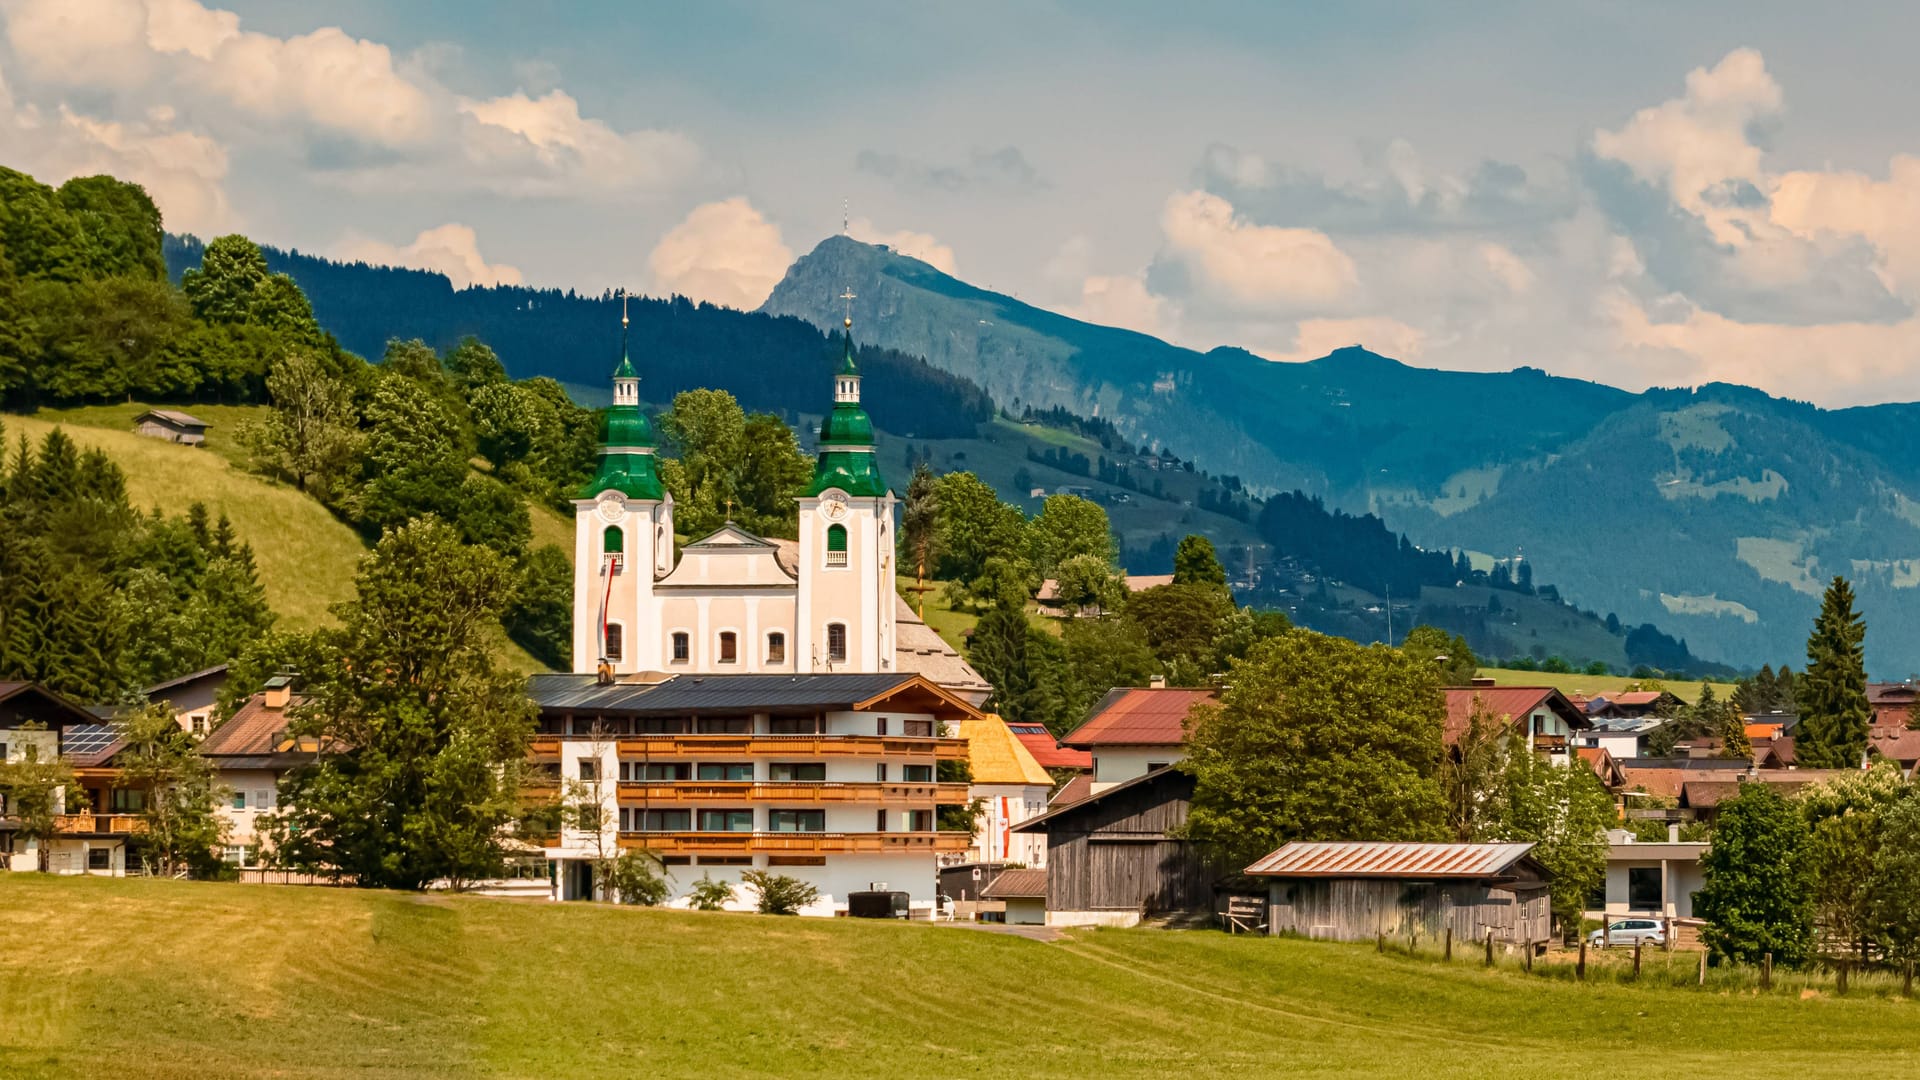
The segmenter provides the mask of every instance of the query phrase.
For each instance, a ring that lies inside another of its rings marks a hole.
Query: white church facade
[[[533,762],[550,783],[600,806],[601,829],[565,829],[546,850],[563,900],[604,894],[593,867],[617,851],[643,850],[662,862],[677,906],[703,877],[736,884],[734,907],[751,907],[754,897],[740,877],[753,868],[800,878],[820,891],[808,914],[845,912],[851,892],[904,892],[917,912],[934,908],[938,859],[967,849],[968,834],[937,829],[938,807],[967,803],[967,785],[939,780],[941,763],[967,758],[959,724],[979,719],[988,684],[909,609],[894,590],[896,499],[881,477],[849,333],[820,435],[814,475],[798,502],[798,540],[762,538],[732,524],[676,548],[673,499],[659,480],[652,427],[640,407],[638,375],[624,354],[616,373],[598,470],[576,501],[573,675],[535,676],[531,691],[541,710]]]

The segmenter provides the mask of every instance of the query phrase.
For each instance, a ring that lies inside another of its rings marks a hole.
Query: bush
[[[626,852],[606,863],[604,870],[604,880],[611,897],[617,898],[619,904],[656,906],[666,899],[670,890],[667,882],[657,868],[652,858],[638,852]]]
[[[693,885],[689,894],[689,903],[692,910],[709,911],[721,911],[734,897],[734,888],[729,882],[713,880],[710,875],[703,873],[702,879]]]
[[[799,909],[815,902],[819,896],[818,888],[788,876],[772,874],[762,870],[752,870],[743,874],[743,881],[754,888],[758,894],[757,909],[761,914],[786,915],[798,915]]]

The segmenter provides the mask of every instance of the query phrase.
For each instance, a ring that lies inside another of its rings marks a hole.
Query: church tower
[[[801,672],[891,672],[895,665],[894,496],[881,478],[875,455],[872,424],[860,401],[861,378],[855,364],[850,315],[845,322],[844,354],[835,372],[833,405],[821,426],[814,477],[799,503],[799,582],[795,637]]]
[[[574,673],[622,674],[660,668],[653,588],[656,577],[672,569],[672,500],[664,491],[655,466],[655,442],[649,421],[640,408],[637,375],[628,357],[626,296],[623,291],[621,362],[613,374],[613,403],[605,415],[597,472],[574,499],[576,518],[575,580],[572,651]]]

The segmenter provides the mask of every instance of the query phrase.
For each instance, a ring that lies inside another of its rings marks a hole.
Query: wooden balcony
[[[624,805],[759,801],[786,804],[842,804],[935,803],[956,806],[967,802],[968,785],[959,783],[814,782],[625,781],[618,785],[618,801]]]
[[[94,813],[55,815],[55,825],[59,834],[77,836],[102,836],[125,835],[144,830],[144,824],[136,814]]]
[[[965,832],[882,832],[860,833],[799,832],[650,832],[631,831],[618,834],[621,848],[646,850],[661,854],[744,854],[767,853],[785,854],[890,853],[907,851],[942,852],[964,852],[972,840]]]
[[[873,757],[930,756],[937,760],[965,760],[968,748],[964,739],[908,736],[708,734],[601,736],[600,741],[615,745],[621,758],[631,760],[689,757],[764,756],[802,758],[825,757]],[[528,753],[534,761],[558,760],[561,741],[593,742],[594,736],[540,735],[532,741]]]

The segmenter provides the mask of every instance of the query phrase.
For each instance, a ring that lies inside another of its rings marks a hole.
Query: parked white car
[[[1589,936],[1589,945],[1598,949],[1614,945],[1630,947],[1639,941],[1651,946],[1663,946],[1665,942],[1665,932],[1660,922],[1653,919],[1630,918],[1613,921],[1605,929],[1592,931]]]

